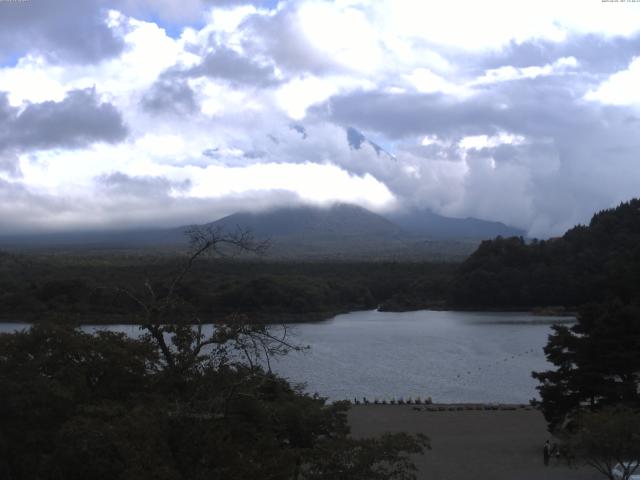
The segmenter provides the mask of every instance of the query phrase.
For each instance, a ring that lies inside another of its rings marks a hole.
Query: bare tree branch
[[[271,372],[271,357],[285,354],[291,351],[300,351],[305,349],[288,340],[288,329],[283,325],[281,335],[275,336],[268,326],[252,324],[244,315],[232,315],[222,323],[214,325],[212,334],[207,338],[203,332],[201,319],[197,316],[188,321],[169,316],[179,303],[178,290],[198,259],[205,255],[225,256],[229,253],[249,253],[258,255],[265,254],[269,242],[257,242],[249,230],[237,228],[233,233],[225,233],[221,228],[210,225],[190,227],[185,233],[189,238],[190,250],[185,262],[168,283],[168,287],[162,294],[154,288],[152,279],[147,278],[143,284],[145,295],[134,294],[130,289],[121,288],[117,290],[125,295],[141,308],[143,320],[140,325],[158,345],[168,367],[186,370],[194,367],[210,347],[209,355],[218,355],[218,362],[229,361],[229,345],[233,351],[243,355],[250,368],[255,369],[264,355],[267,368]],[[166,340],[171,339],[171,346]]]

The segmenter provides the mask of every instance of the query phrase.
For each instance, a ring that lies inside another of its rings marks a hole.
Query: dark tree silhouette
[[[541,407],[551,430],[569,426],[581,409],[595,410],[612,405],[625,405],[631,407],[640,407],[640,398],[638,391],[640,384],[640,308],[633,304],[624,305],[618,302],[611,302],[606,304],[591,304],[582,308],[576,324],[570,327],[556,325],[544,350],[547,358],[557,369],[543,372],[534,372],[532,376],[540,381],[538,388],[541,396]]]

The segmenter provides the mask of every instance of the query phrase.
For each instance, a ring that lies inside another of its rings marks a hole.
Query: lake
[[[294,352],[272,363],[273,370],[295,383],[306,382],[308,392],[316,392],[332,400],[365,397],[370,400],[430,396],[434,402],[474,402],[525,403],[538,395],[530,371],[549,369],[542,350],[553,323],[574,321],[566,317],[542,317],[524,313],[497,313],[438,311],[392,312],[362,311],[339,315],[325,322],[298,324],[290,327],[295,342],[312,347],[307,352]],[[136,326],[116,325],[102,328],[126,332],[134,337],[140,332]],[[12,331],[25,325],[0,323],[0,332]],[[101,327],[85,327],[92,330]]]

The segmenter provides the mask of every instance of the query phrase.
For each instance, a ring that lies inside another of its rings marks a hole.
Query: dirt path
[[[390,405],[353,406],[349,414],[349,419],[354,436],[374,436],[387,432],[423,433],[430,437],[433,449],[415,460],[420,472],[418,478],[427,480],[466,480],[470,479],[505,480],[595,480],[604,478],[588,467],[570,469],[564,464],[558,464],[553,458],[548,468],[543,465],[542,446],[549,436],[543,416],[536,410],[497,410],[427,411],[421,407]]]

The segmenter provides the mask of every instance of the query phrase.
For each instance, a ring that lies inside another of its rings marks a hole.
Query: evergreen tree
[[[533,376],[542,383],[537,387],[541,396],[541,407],[551,429],[567,426],[581,408],[596,410],[607,405],[625,405],[631,407],[640,407],[638,388],[640,381],[640,308],[634,304],[622,304],[618,301],[604,304],[591,304],[581,308],[577,323],[572,326],[554,326],[545,349],[546,357],[557,369],[543,372],[533,372]]]

